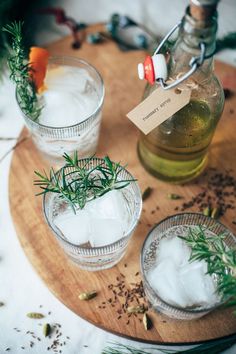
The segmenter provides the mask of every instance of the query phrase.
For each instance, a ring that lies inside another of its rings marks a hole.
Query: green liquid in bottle
[[[207,150],[215,130],[219,117],[213,116],[207,103],[199,100],[191,100],[187,105],[147,135],[142,135],[138,145],[138,153],[142,163],[146,169],[157,177],[163,180],[175,183],[185,182],[192,179],[200,174],[206,165],[207,157]]]

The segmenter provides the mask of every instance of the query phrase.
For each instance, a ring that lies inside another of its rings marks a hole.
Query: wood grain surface
[[[114,307],[102,303],[107,301],[111,295],[108,285],[116,283],[116,277],[122,273],[126,276],[125,283],[127,287],[132,287],[131,283],[140,281],[140,275],[135,275],[139,270],[140,249],[147,234],[153,224],[168,216],[176,213],[175,208],[182,202],[170,200],[166,197],[167,193],[177,193],[182,195],[186,201],[199,192],[207,177],[200,177],[197,184],[192,182],[182,186],[170,185],[155,179],[144,170],[137,157],[136,148],[139,133],[135,126],[126,118],[126,113],[130,110],[140,101],[144,88],[144,83],[138,80],[136,71],[137,63],[144,58],[145,53],[141,51],[121,52],[114,43],[110,42],[95,46],[84,43],[81,49],[73,50],[70,45],[72,41],[70,37],[67,37],[49,46],[50,53],[54,54],[75,56],[83,58],[95,66],[101,74],[104,80],[106,91],[101,133],[97,156],[108,154],[113,160],[128,164],[128,169],[138,180],[142,191],[148,186],[154,188],[152,196],[145,201],[141,221],[131,241],[126,255],[117,266],[109,270],[94,272],[83,271],[67,259],[45,222],[42,212],[42,201],[40,197],[35,197],[36,189],[33,185],[34,170],[41,170],[47,165],[41,158],[30,138],[23,143],[15,150],[12,161],[10,175],[10,207],[17,234],[26,255],[46,285],[59,300],[78,315],[97,326],[116,334],[138,340],[154,343],[170,344],[193,343],[211,340],[236,333],[236,318],[232,314],[232,310],[220,309],[196,321],[175,321],[149,310],[154,326],[151,330],[145,331],[142,324],[139,320],[140,316],[131,316],[127,325],[127,315],[118,318],[117,310],[124,299],[118,297],[118,304]],[[224,113],[218,127],[210,151],[209,165],[216,167],[221,171],[235,167],[236,145],[235,137],[236,133],[236,118],[234,110],[236,102],[236,94],[226,101]],[[236,76],[236,69],[221,63],[216,63],[216,72],[220,78],[231,86],[236,92],[232,78]],[[81,302],[77,296],[82,292],[94,289],[98,290],[98,296],[93,300],[86,302]],[[235,211],[231,210],[222,218],[222,222],[236,233],[236,226],[232,223]],[[198,211],[194,206],[190,211]],[[28,134],[25,129],[21,135]]]

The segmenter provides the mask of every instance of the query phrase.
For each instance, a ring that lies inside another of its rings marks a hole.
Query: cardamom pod
[[[182,198],[183,197],[177,194],[171,193],[170,192],[167,196],[167,198],[173,200],[177,200]]]
[[[145,330],[147,330],[151,329],[153,325],[151,320],[147,313],[144,313],[143,318],[143,323]]]
[[[91,299],[97,296],[97,292],[95,291],[89,291],[91,292],[86,292],[82,293],[79,295],[79,299],[83,301],[85,300],[86,301]]]
[[[40,313],[32,312],[31,312],[27,314],[27,317],[34,319],[40,319],[44,318],[44,315]]]
[[[143,305],[139,306],[141,305],[137,306],[131,306],[127,308],[127,312],[130,313],[144,313],[145,311],[145,309]]]
[[[149,187],[147,187],[144,191],[142,195],[142,201],[145,201],[151,194],[153,190],[153,188]]]
[[[46,323],[45,325],[44,323],[43,329],[43,333],[46,338],[51,332],[51,328],[50,324]]]
[[[211,209],[209,206],[207,207],[203,210],[203,215],[208,216],[212,215],[211,214]]]
[[[220,215],[220,208],[218,207],[214,207],[216,208],[213,208],[211,213],[211,217],[215,219],[218,219]]]
[[[4,303],[2,302],[0,302],[0,307],[4,306]]]

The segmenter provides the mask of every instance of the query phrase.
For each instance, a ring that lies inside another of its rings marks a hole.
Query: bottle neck
[[[213,53],[215,49],[216,42],[217,20],[217,12],[210,19],[204,20],[198,20],[194,18],[190,15],[189,8],[187,8],[186,13],[182,21],[179,32],[178,38],[171,50],[169,68],[170,66],[170,72],[172,76],[187,72],[189,69],[189,63],[192,57],[199,56],[201,53],[200,47],[200,43],[204,42],[206,46],[206,51],[205,56]],[[206,75],[212,72],[213,56],[209,59],[205,59],[203,64],[201,66],[196,72]]]

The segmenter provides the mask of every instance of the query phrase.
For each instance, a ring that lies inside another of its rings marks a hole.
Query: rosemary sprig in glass
[[[231,248],[227,247],[227,245],[224,241],[227,236],[226,234],[211,235],[206,233],[206,229],[201,226],[196,227],[198,228],[190,228],[187,236],[185,237],[181,236],[181,239],[183,239],[191,249],[191,254],[190,261],[200,260],[205,260],[208,266],[208,275],[216,274],[218,277],[218,290],[219,294],[221,294],[223,301],[227,301],[227,306],[236,306],[236,249]]]
[[[75,212],[78,208],[83,209],[86,203],[89,201],[102,196],[112,190],[125,188],[131,182],[136,180],[132,178],[126,180],[120,179],[120,175],[125,167],[121,166],[120,163],[113,163],[108,156],[104,157],[99,165],[89,168],[89,166],[93,157],[81,160],[84,162],[79,161],[77,151],[72,158],[66,152],[63,156],[65,160],[65,165],[56,173],[53,168],[50,169],[49,176],[44,171],[44,175],[39,172],[35,171],[35,174],[40,178],[34,181],[35,185],[39,186],[42,191],[36,195],[41,195],[49,192],[56,193],[63,199],[69,203]]]
[[[12,38],[12,53],[8,59],[8,63],[10,71],[10,78],[15,82],[17,89],[17,93],[19,101],[20,106],[23,112],[33,120],[36,121],[40,114],[42,107],[39,106],[35,86],[30,74],[32,70],[28,61],[26,57],[23,41],[22,30],[23,22],[14,22],[5,26],[2,30],[10,34]]]

